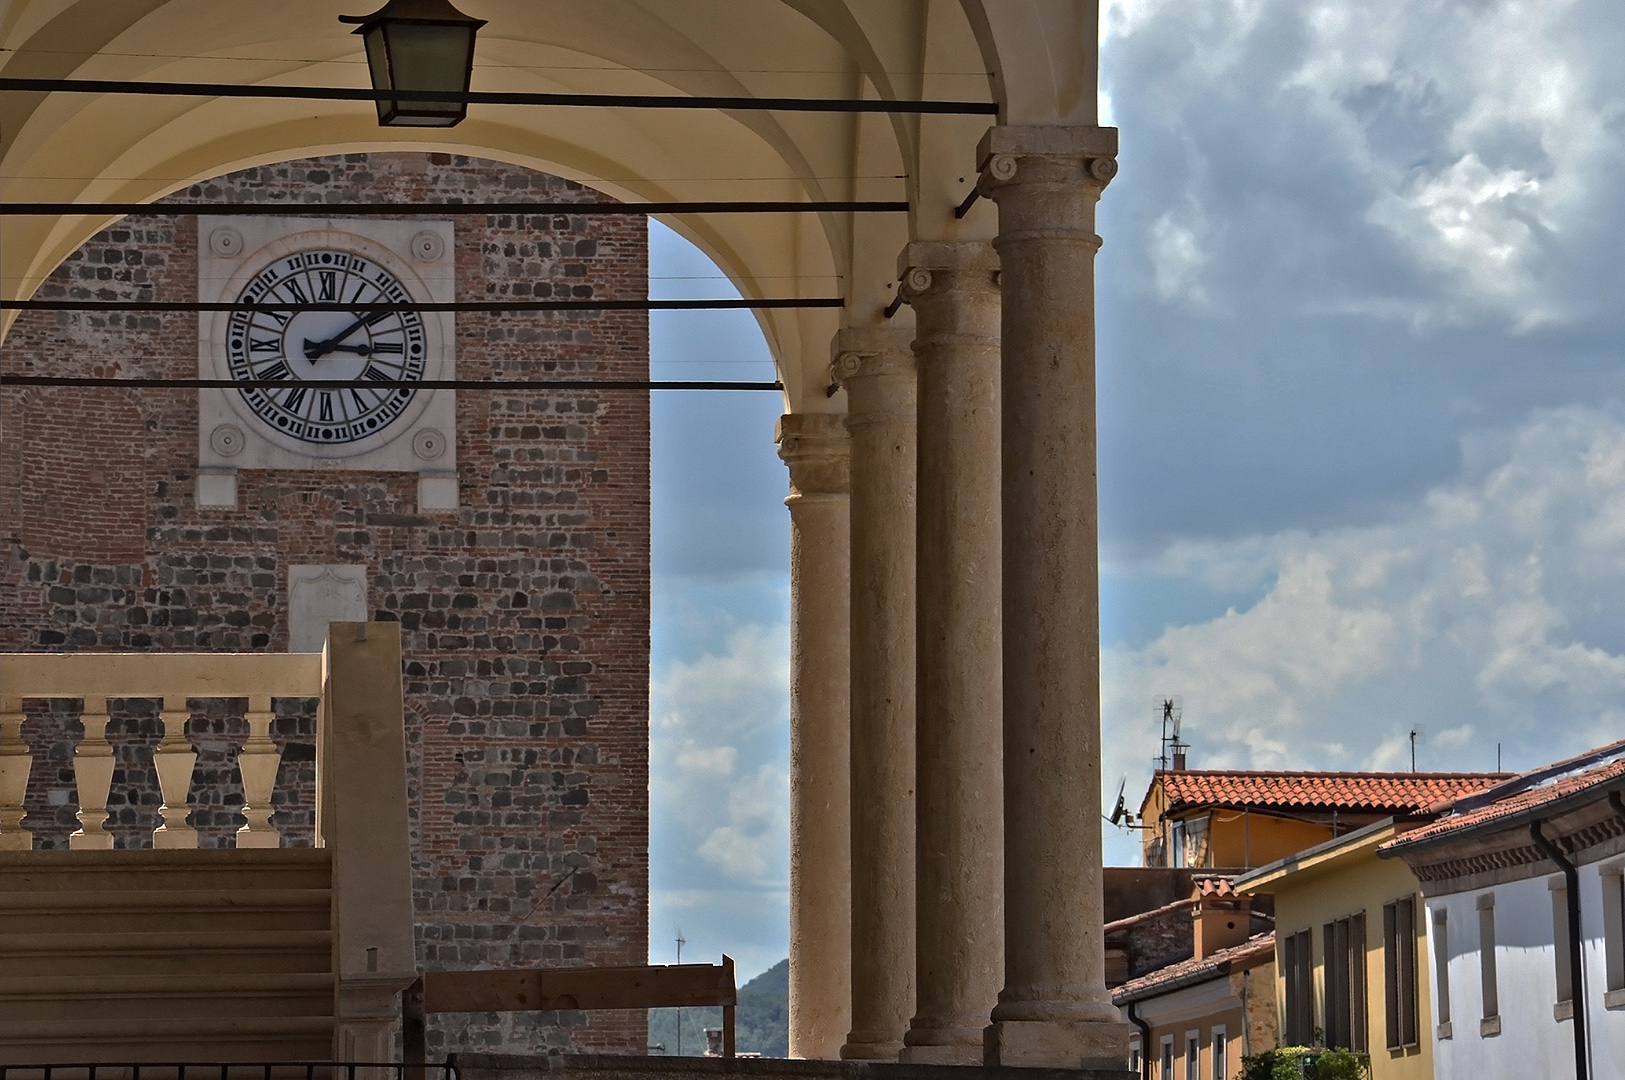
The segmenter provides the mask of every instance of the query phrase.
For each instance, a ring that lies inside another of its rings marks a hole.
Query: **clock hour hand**
[[[344,347],[339,344],[352,334],[367,325],[371,316],[362,316],[339,333],[321,342],[315,342],[307,338],[304,342],[304,350],[306,359],[313,362],[332,352],[340,350],[366,356],[369,352],[355,352],[359,348],[365,348],[365,346]]]

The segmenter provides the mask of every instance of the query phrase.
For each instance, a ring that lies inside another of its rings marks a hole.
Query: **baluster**
[[[248,822],[236,833],[236,847],[241,848],[276,848],[280,846],[280,832],[268,824],[272,813],[271,799],[280,763],[280,754],[270,736],[270,728],[274,717],[270,695],[250,696],[246,717],[249,727],[249,735],[238,757],[245,801],[242,811]]]
[[[82,718],[85,734],[75,753],[74,766],[80,809],[77,815],[81,827],[69,837],[69,849],[113,849],[114,837],[106,831],[105,824],[111,818],[106,809],[114,766],[114,753],[106,731],[110,721],[106,697],[85,697]]]
[[[187,738],[186,729],[191,714],[184,698],[166,698],[162,700],[161,720],[163,727],[163,737],[154,754],[154,764],[158,775],[164,803],[158,808],[164,823],[153,832],[153,848],[172,848],[195,849],[198,844],[197,831],[185,823],[189,812],[188,798],[197,755]]]
[[[20,697],[0,697],[0,850],[31,850],[33,836],[20,826],[25,814],[24,801],[31,768],[31,750],[22,737],[22,727],[25,720]]]

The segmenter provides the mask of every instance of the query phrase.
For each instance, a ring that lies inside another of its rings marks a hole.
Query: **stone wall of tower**
[[[303,470],[242,472],[236,510],[199,510],[194,497],[198,419],[194,390],[11,389],[0,396],[0,537],[4,542],[0,646],[10,651],[117,650],[281,651],[288,646],[287,567],[298,564],[365,564],[372,618],[402,623],[419,953],[425,968],[641,963],[646,960],[648,875],[649,408],[642,392],[458,392],[459,511],[419,513],[415,474]],[[457,299],[638,298],[647,294],[647,228],[640,216],[457,217]],[[345,202],[596,200],[602,197],[558,178],[463,156],[372,153],[253,167],[176,193],[167,202],[311,203],[313,214],[342,216]],[[587,312],[541,316],[457,315],[458,374],[463,379],[648,378],[648,317],[642,312]],[[6,373],[187,378],[197,373],[196,315],[24,314],[0,348]],[[196,300],[197,218],[142,216],[114,223],[69,257],[35,295],[39,298]],[[643,1048],[642,1014],[439,1017],[431,1049]],[[77,809],[70,756],[83,730],[72,707],[31,703],[25,733],[36,753],[26,823],[39,847],[64,847]],[[120,846],[149,844],[159,799],[151,767],[155,702],[110,702],[118,763],[110,805]],[[310,702],[282,701],[275,735],[285,749],[274,822],[291,845],[311,843],[314,711]],[[242,701],[196,701],[190,734],[201,752],[193,799],[241,803],[233,758],[246,732]],[[240,814],[195,814],[204,845],[229,846]]]

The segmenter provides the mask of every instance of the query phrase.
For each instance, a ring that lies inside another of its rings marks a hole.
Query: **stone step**
[[[108,1019],[89,1024],[76,1020],[6,1022],[0,1025],[0,1065],[151,1062],[294,1061],[326,1060],[331,1058],[333,1023],[330,1017],[219,1018]]]
[[[247,974],[257,972],[288,973],[324,973],[331,970],[331,931],[298,930],[261,932],[49,933],[0,934],[0,980],[16,976],[71,975],[100,975],[130,979],[134,988],[147,975],[172,974]]]
[[[333,976],[324,973],[256,974],[239,975],[142,975],[138,978],[86,975],[74,976],[52,975],[0,979],[0,1034],[13,1023],[73,1020],[86,1029],[106,1019],[327,1017],[332,1015],[334,987]]]
[[[328,889],[263,889],[259,890],[229,889],[188,890],[0,891],[0,934],[65,933],[91,929],[104,933],[132,933],[172,931],[326,930],[331,922],[331,895]]]
[[[30,851],[0,852],[0,894],[35,892],[88,892],[206,890],[257,891],[272,889],[327,889],[331,882],[331,858],[325,849],[217,849],[211,850]]]

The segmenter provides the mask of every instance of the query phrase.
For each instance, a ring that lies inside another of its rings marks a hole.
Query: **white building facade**
[[[1433,985],[1431,1027],[1438,1080],[1496,1080],[1529,1077],[1625,1078],[1625,801],[1625,746],[1623,742],[1515,778],[1458,803],[1449,816],[1387,844],[1380,854],[1403,858],[1423,884]]]

